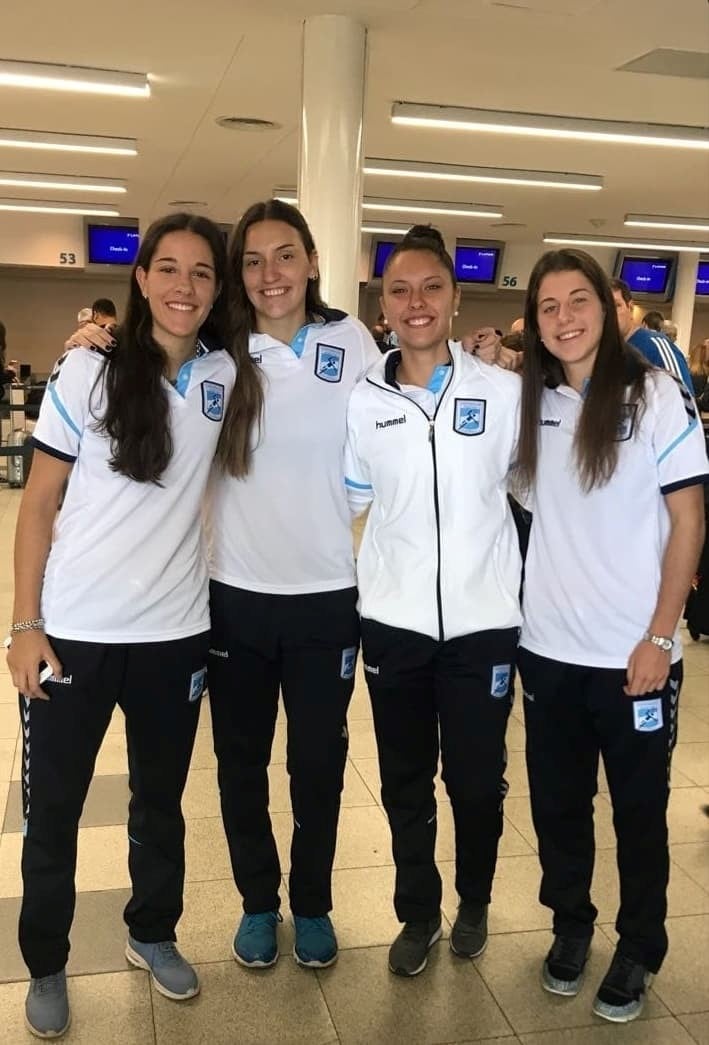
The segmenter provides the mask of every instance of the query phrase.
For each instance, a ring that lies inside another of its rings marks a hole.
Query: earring
[[[454,315],[456,318],[459,314],[459,311],[457,310],[454,311]]]

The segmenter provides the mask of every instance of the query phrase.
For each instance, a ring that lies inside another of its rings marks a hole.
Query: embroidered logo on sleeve
[[[319,379],[331,383],[336,383],[341,380],[345,354],[345,350],[339,347],[318,343],[317,347],[314,372]]]
[[[467,436],[475,436],[484,432],[486,419],[486,400],[478,399],[465,399],[455,398],[453,428],[456,433]]]
[[[354,678],[357,654],[357,647],[349,647],[342,650],[340,677],[345,680]]]
[[[493,697],[498,698],[502,698],[508,695],[511,676],[511,664],[493,665],[491,679],[491,687],[490,692]]]
[[[202,413],[209,419],[213,421],[222,421],[224,410],[224,385],[213,381],[206,380],[201,383],[202,399]]]
[[[207,673],[206,666],[191,674],[188,702],[195,702],[201,698],[204,693]]]
[[[664,723],[663,718],[662,701],[660,697],[647,700],[633,701],[634,730],[641,732],[650,732],[662,729]]]

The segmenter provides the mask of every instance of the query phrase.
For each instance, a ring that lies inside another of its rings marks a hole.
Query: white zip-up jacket
[[[361,617],[424,634],[440,641],[485,630],[520,626],[519,598],[521,563],[517,534],[507,499],[507,478],[517,447],[521,382],[517,376],[466,354],[458,343],[449,343],[452,372],[432,417],[397,387],[394,375],[400,354],[391,351],[356,385],[349,402],[345,481],[351,508],[356,514],[371,504],[357,564]]]

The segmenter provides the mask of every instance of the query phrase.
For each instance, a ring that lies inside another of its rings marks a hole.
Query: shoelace
[[[182,964],[183,960],[177,949],[176,944],[172,941],[162,941],[158,946],[158,953],[161,964],[168,965],[178,965]]]
[[[40,978],[36,982],[35,988],[37,993],[42,995],[54,993],[60,993],[62,988],[62,979],[61,974],[53,974],[48,976]]]
[[[305,932],[306,934],[323,932],[330,936],[332,932],[331,926],[328,918],[323,916],[304,919],[299,919],[298,928],[301,933]]]
[[[568,937],[558,937],[554,944],[550,958],[551,962],[555,964],[576,966],[580,958],[581,942],[576,939]]]
[[[265,913],[249,915],[246,923],[242,931],[241,935],[246,936],[259,933],[265,928],[269,928],[278,921],[282,921],[282,917],[279,912],[275,914],[272,912],[265,912]]]

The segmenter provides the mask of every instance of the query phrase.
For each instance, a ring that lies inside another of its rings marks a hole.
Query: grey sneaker
[[[411,977],[417,975],[426,968],[428,951],[441,937],[441,919],[440,914],[427,921],[406,923],[389,950],[389,970],[397,975]]]
[[[25,1017],[26,1025],[33,1035],[40,1038],[56,1038],[64,1034],[70,1025],[71,1019],[68,999],[65,969],[60,972],[44,977],[31,979],[25,1005]]]
[[[461,902],[449,941],[450,948],[456,955],[467,958],[475,958],[482,954],[486,947],[488,938],[487,925],[488,906],[464,902]]]
[[[185,1000],[198,994],[200,988],[197,976],[191,965],[182,957],[173,941],[163,941],[156,943],[145,943],[135,940],[129,935],[125,953],[128,960],[134,965],[150,972],[153,984],[161,994],[173,1000]]]

